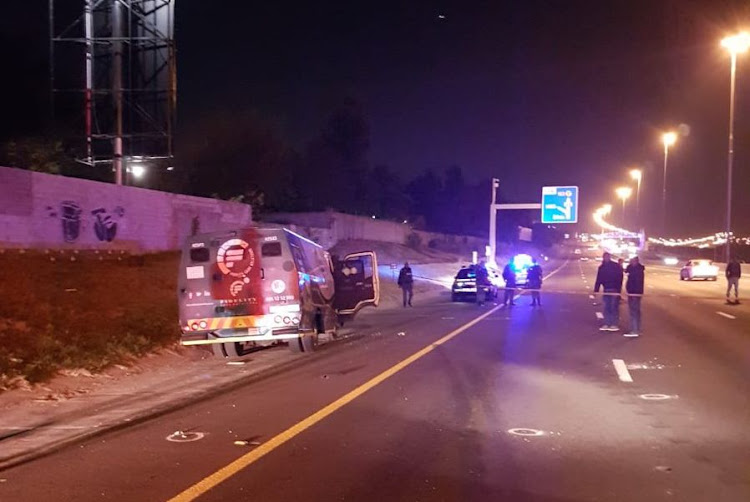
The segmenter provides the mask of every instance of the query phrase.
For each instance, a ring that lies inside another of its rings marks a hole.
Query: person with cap
[[[602,262],[598,269],[594,290],[597,294],[602,287],[604,294],[603,302],[604,304],[604,313],[603,311],[604,322],[599,331],[619,331],[618,322],[618,317],[617,302],[621,292],[623,268],[616,262],[612,261],[610,253],[605,252],[602,257]]]
[[[739,304],[738,291],[738,286],[741,275],[741,266],[736,258],[732,258],[726,267],[725,272],[727,283],[726,300],[728,304]],[[734,288],[734,292],[735,302],[730,302],[730,293],[732,288]]]
[[[541,291],[543,280],[543,271],[536,258],[533,258],[532,265],[527,272],[527,287],[531,290],[532,306],[541,306],[540,289]]]
[[[645,267],[639,261],[638,256],[631,259],[625,271],[627,278],[626,288],[630,321],[630,331],[624,334],[625,337],[636,337],[640,336],[641,330],[641,300],[644,293]]]
[[[399,273],[397,283],[402,290],[403,303],[404,309],[407,305],[412,307],[413,289],[413,278],[411,269],[408,262],[405,262]]]

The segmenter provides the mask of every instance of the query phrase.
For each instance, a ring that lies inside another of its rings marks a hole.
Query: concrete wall
[[[253,219],[249,205],[162,192],[157,191],[32,172],[18,169],[0,167],[0,246],[34,248],[79,248],[130,249],[140,251],[157,251],[177,249],[196,226],[202,232],[225,229],[250,224]]]
[[[297,229],[326,248],[330,248],[340,240],[347,240],[358,239],[406,244],[410,234],[417,234],[423,246],[428,246],[431,241],[436,241],[439,248],[451,247],[465,249],[474,249],[482,252],[487,241],[476,237],[460,236],[415,230],[407,224],[328,211],[328,212],[294,213],[278,213],[265,216],[265,221],[287,225],[293,230]]]

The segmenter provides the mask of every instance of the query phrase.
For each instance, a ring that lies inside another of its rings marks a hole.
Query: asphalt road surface
[[[69,448],[0,473],[0,501],[171,500],[254,501],[474,501],[749,501],[750,492],[750,302],[737,306],[723,305],[724,283],[679,282],[676,268],[647,267],[642,337],[635,339],[598,331],[598,299],[591,296],[597,262],[569,261],[545,282],[542,308],[532,308],[525,294],[510,308],[441,301],[396,311],[371,311],[357,320],[362,335],[327,345],[292,368],[158,418]],[[165,439],[179,429],[189,441],[176,442]],[[627,328],[625,305],[621,327]]]

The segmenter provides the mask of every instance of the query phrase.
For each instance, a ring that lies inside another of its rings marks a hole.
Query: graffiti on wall
[[[79,238],[85,223],[84,214],[89,215],[95,237],[101,242],[112,242],[117,235],[118,222],[125,216],[125,209],[120,206],[116,206],[112,210],[102,207],[95,208],[86,214],[81,206],[75,201],[66,200],[61,202],[58,208],[51,206],[46,207],[48,216],[60,220],[63,240],[68,243],[76,242]]]

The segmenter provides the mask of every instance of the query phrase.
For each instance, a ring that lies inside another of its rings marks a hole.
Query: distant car
[[[701,259],[694,259],[688,261],[682,268],[680,272],[680,280],[690,280],[699,279],[715,281],[717,280],[719,269],[711,260]]]
[[[574,254],[579,255],[583,254],[582,253],[582,252],[580,248],[577,248],[574,250]]]
[[[470,299],[475,299],[477,294],[476,273],[477,265],[471,265],[463,266],[455,276],[453,285],[451,298],[453,302]],[[488,277],[491,284],[488,288],[487,299],[493,299],[497,297],[498,288],[501,284],[502,280],[495,269],[487,267]]]
[[[581,256],[580,259],[580,261],[589,261],[589,257],[585,256]]]
[[[674,257],[665,257],[663,260],[664,264],[668,266],[673,266],[678,264],[679,262],[678,258]]]

